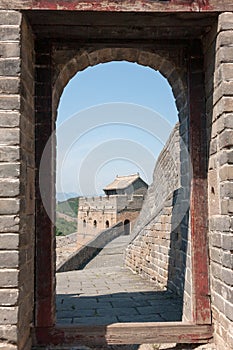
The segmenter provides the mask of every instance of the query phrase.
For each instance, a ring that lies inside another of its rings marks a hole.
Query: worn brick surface
[[[211,36],[213,42],[214,52],[209,57],[207,51],[206,58],[206,64],[210,67],[210,63],[207,58],[212,61],[215,59],[215,64],[212,69],[206,76],[206,86],[216,86],[212,99],[210,92],[210,101],[213,101],[207,107],[207,113],[209,116],[209,136],[216,145],[215,155],[209,151],[209,166],[214,165],[216,176],[214,183],[209,173],[209,213],[210,261],[210,274],[213,319],[215,330],[215,340],[217,349],[232,349],[232,344],[231,340],[232,334],[231,327],[232,315],[232,282],[233,278],[232,271],[232,255],[231,250],[233,246],[233,231],[231,225],[231,200],[233,191],[232,174],[232,142],[233,138],[232,129],[232,113],[233,109],[232,100],[232,68],[233,58],[232,53],[233,13],[224,13],[219,16],[218,25],[218,32]],[[216,212],[216,200],[220,205]]]

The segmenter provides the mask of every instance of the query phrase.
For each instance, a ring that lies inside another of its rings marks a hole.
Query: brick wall
[[[8,349],[30,349],[30,325],[32,321],[33,297],[33,268],[34,212],[34,180],[33,176],[34,162],[34,146],[33,141],[34,137],[33,104],[33,68],[32,64],[33,58],[32,39],[29,34],[27,24],[23,21],[20,13],[15,11],[0,11],[1,29],[0,55],[0,136],[1,140],[0,151],[0,185],[1,189],[0,210],[0,307],[0,338],[2,342],[1,347]]]
[[[148,188],[148,193],[138,220],[137,219],[132,235],[137,236],[127,249],[126,258],[126,265],[141,275],[151,280],[155,280],[162,288],[168,288],[175,291],[179,295],[184,298],[184,320],[191,320],[191,262],[190,258],[191,254],[191,248],[189,240],[189,204],[186,209],[183,203],[185,196],[185,187],[181,186],[181,175],[182,168],[181,164],[187,161],[186,157],[180,163],[180,152],[184,147],[183,142],[180,137],[181,125],[177,124],[174,129],[169,138],[157,161],[154,172],[152,185]]]
[[[208,136],[210,144],[209,150],[208,175],[209,222],[210,277],[211,289],[212,312],[215,329],[215,339],[218,349],[233,349],[233,329],[232,325],[233,317],[233,279],[232,275],[233,261],[233,224],[232,220],[233,206],[233,153],[232,149],[233,143],[233,45],[233,13],[224,13],[219,15],[218,25],[212,31],[204,40],[206,83],[208,129]]]

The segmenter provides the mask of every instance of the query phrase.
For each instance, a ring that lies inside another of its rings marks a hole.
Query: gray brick
[[[7,180],[0,179],[0,193],[2,197],[13,197],[19,195],[19,180],[9,179],[5,179]],[[0,222],[0,228],[1,226],[1,220]]]
[[[214,304],[216,308],[217,307],[220,312],[224,312],[225,302],[224,298],[218,294],[214,292],[212,294],[212,298],[213,306]]]
[[[233,13],[229,12],[227,12],[219,15],[218,27],[218,31],[232,30],[233,28]]]
[[[19,242],[19,235],[17,234],[12,234],[2,233],[4,234],[0,234],[0,245],[1,249],[5,249],[7,250],[11,249],[16,250],[18,248]]]
[[[220,178],[222,181],[229,180],[233,180],[233,165],[226,165],[222,167],[219,172]]]
[[[226,250],[231,251],[233,250],[233,236],[228,234],[229,235],[223,235],[222,238],[222,248]]]
[[[18,58],[3,58],[5,59],[0,59],[0,75],[3,76],[18,76],[20,72],[20,59]],[[4,84],[4,80],[2,80],[2,85]],[[1,80],[0,82],[0,88],[1,86]],[[6,86],[7,82],[7,80],[5,83]],[[9,85],[9,80],[8,83]]]
[[[15,110],[19,110],[20,108],[20,99],[19,95],[0,95],[0,109],[7,110],[11,110],[9,109]]]
[[[0,77],[0,93],[7,94],[18,94],[19,92],[19,88],[20,84],[19,78],[11,77],[12,78],[4,77],[5,78]],[[2,120],[2,117],[1,118]]]
[[[0,268],[13,268],[18,267],[19,257],[19,252],[17,251],[0,251]]]
[[[4,26],[0,26],[0,35],[1,41],[16,41],[20,39],[20,32],[19,27]]]
[[[0,198],[0,215],[7,214],[17,214],[19,211],[20,207],[20,203],[19,199],[12,198],[12,199],[5,199]]]
[[[0,324],[2,325],[6,324],[11,325],[17,324],[18,316],[18,308],[16,307],[0,307],[0,315],[1,313]]]
[[[19,160],[20,156],[19,151],[19,147],[17,146],[0,146],[0,162],[14,162]],[[4,134],[2,133],[1,132],[1,128],[0,130],[0,135]]]
[[[18,11],[5,10],[1,10],[0,13],[0,21],[1,25],[20,25],[22,18],[22,14]]]
[[[20,141],[19,137],[20,137],[19,129],[14,129],[8,128],[10,129],[5,128],[1,128],[0,131],[0,145],[11,145],[9,146],[15,145],[19,145],[19,141]]]
[[[224,183],[221,183],[220,186],[220,194],[221,198],[228,198],[233,199],[233,182],[228,182]]]
[[[212,232],[214,233],[210,233],[210,241],[212,246],[216,247],[220,247],[222,246],[222,242],[221,233],[220,233]]]
[[[11,163],[6,163],[4,164],[0,164],[0,178],[17,178],[19,177],[20,169],[20,165],[19,163],[15,163],[9,164]]]
[[[18,270],[12,269],[5,269],[1,270],[0,268],[0,288],[12,288],[17,287],[18,283],[18,274],[19,274]]]
[[[220,134],[219,139],[219,145],[220,149],[232,147],[230,146],[233,146],[233,130],[226,129],[228,130],[225,130]]]
[[[210,258],[214,261],[221,264],[222,262],[222,257],[221,250],[216,248],[211,248],[210,251]]]
[[[225,304],[225,313],[228,318],[232,321],[233,321],[233,304],[231,304],[227,302]]]
[[[220,165],[223,165],[227,163],[232,164],[233,164],[233,150],[225,150],[219,154],[218,160]]]
[[[20,55],[20,47],[19,43],[15,42],[13,43],[5,42],[1,42],[0,40],[0,56],[3,58],[19,57]]]
[[[13,326],[5,325],[0,325],[0,339],[4,340],[8,340],[9,342],[16,343],[17,339],[17,330],[16,326],[12,325]]]
[[[229,231],[230,227],[230,219],[229,217],[221,216],[215,216],[211,218],[210,219],[210,226],[209,224],[210,230],[217,231],[221,231],[219,232],[225,231]]]
[[[223,252],[222,259],[223,266],[231,269],[232,271],[233,269],[233,253],[232,255],[230,251],[228,252]],[[233,277],[232,275],[232,279],[233,281]]]
[[[18,296],[19,294],[18,289],[0,289],[0,305],[3,306],[15,306],[17,304],[18,300]]]
[[[232,270],[223,268],[222,271],[222,275],[223,281],[227,284],[231,286],[233,286]]]
[[[1,111],[0,114],[0,127],[6,128],[10,128],[19,126],[20,120],[20,116],[19,112],[13,112],[5,111]],[[0,78],[0,82],[1,84],[1,80]],[[13,79],[14,81],[14,78]]]

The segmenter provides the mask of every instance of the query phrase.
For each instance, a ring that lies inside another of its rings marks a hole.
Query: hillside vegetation
[[[78,213],[79,197],[74,197],[76,198],[71,198],[65,201],[59,202],[57,204],[56,210],[59,212],[75,218],[76,218]]]
[[[71,198],[65,201],[59,202],[57,203],[56,210],[58,214],[61,213],[73,218],[77,218],[78,211],[79,197],[75,197],[77,198]],[[77,231],[77,223],[74,221],[66,220],[66,218],[64,217],[59,217],[59,215],[57,215],[56,224],[56,234],[57,236],[68,235]]]

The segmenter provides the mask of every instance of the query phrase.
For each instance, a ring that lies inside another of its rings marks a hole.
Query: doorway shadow
[[[57,294],[57,324],[76,325],[86,325],[90,326],[99,325],[108,325],[114,323],[147,322],[164,322],[181,321],[182,315],[182,309],[181,298],[169,291],[144,291],[140,292],[126,292],[98,295],[84,296],[80,293],[68,294]]]

